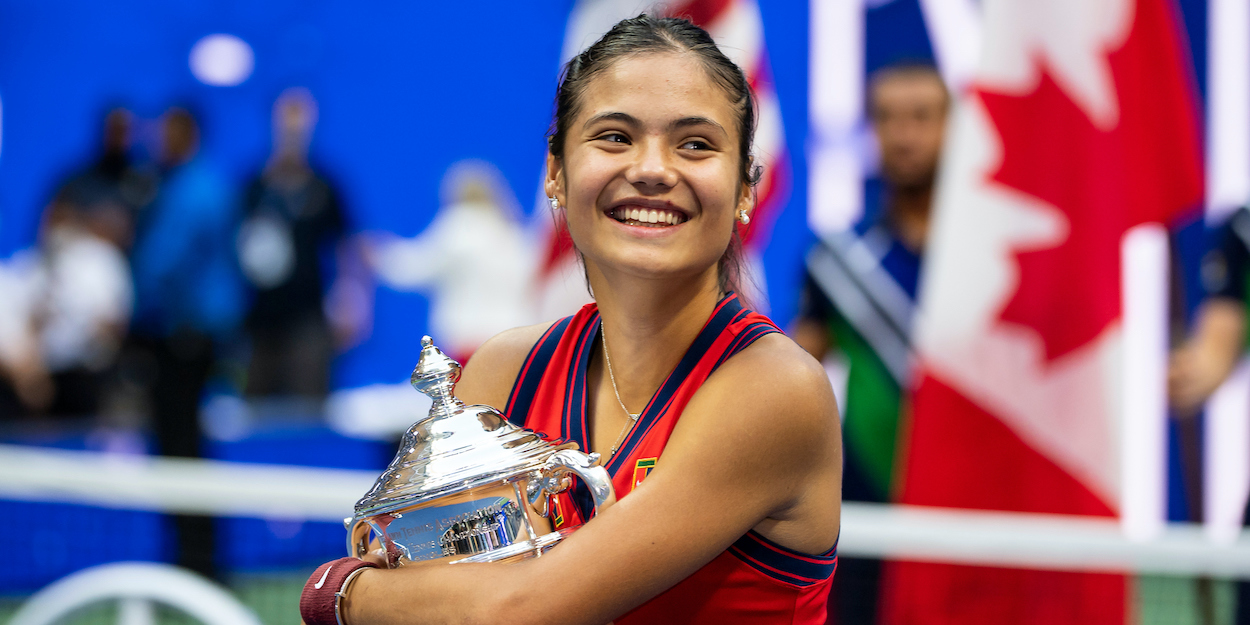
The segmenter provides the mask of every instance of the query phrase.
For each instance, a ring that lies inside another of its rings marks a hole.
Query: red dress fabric
[[[720,625],[778,623],[817,625],[825,622],[828,592],[837,564],[836,547],[821,555],[802,554],[773,543],[752,530],[685,580],[615,621],[619,625],[650,623],[678,623]],[[643,411],[606,468],[612,476],[617,498],[626,497],[662,459],[663,450],[684,408],[703,382],[726,360],[761,337],[780,330],[767,317],[744,308],[733,294],[722,299],[695,341]],[[597,308],[592,302],[572,316],[556,322],[532,348],[516,380],[505,413],[511,422],[538,432],[550,438],[574,441],[588,450],[586,371],[601,324]],[[578,482],[574,488],[552,499],[552,519],[556,528],[580,525],[592,514],[589,492]]]

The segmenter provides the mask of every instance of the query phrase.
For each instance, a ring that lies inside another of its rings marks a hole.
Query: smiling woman
[[[543,557],[514,563],[407,566],[396,570],[362,569],[360,561],[323,566],[312,574],[302,606],[309,623],[334,623],[333,594],[343,588],[343,623],[658,623],[823,623],[829,582],[836,567],[841,459],[837,411],[824,370],[762,315],[746,309],[734,294],[736,229],[753,208],[750,148],[754,112],[747,81],[704,32],[685,20],[642,16],[621,22],[568,65],[558,93],[545,188],[557,210],[565,211],[570,234],[583,258],[595,301],[568,319],[502,333],[478,350],[455,390],[463,401],[503,406],[510,421],[601,454],[620,502],[594,516],[577,487],[555,497],[550,507],[555,528],[584,526]]]
[[[549,154],[547,192],[566,208],[569,232],[585,260],[592,287],[617,271],[671,282],[673,278],[694,279],[708,271],[720,284],[718,260],[728,253],[737,215],[749,212],[752,198],[748,181],[737,173],[741,156],[735,148],[740,131],[733,122],[737,116],[723,90],[709,79],[696,55],[665,52],[632,55],[597,73],[584,89],[580,110],[560,149],[564,157]],[[651,227],[653,211],[658,222],[661,211],[682,223]],[[678,76],[699,76],[702,80],[661,79]],[[624,221],[615,217],[618,212],[629,213]]]
[[[725,127],[711,117],[693,114],[667,119],[673,140],[687,139],[678,145],[687,157],[700,150],[711,150],[723,154],[728,151],[737,151],[735,163],[742,183],[739,200],[751,200],[750,189],[760,178],[759,168],[752,163],[751,148],[756,118],[753,98],[743,71],[724,56],[705,32],[688,22],[673,19],[663,28],[618,27],[568,63],[557,96],[557,109],[549,143],[549,174],[553,162],[563,162],[570,132],[587,132],[593,123],[627,125],[636,132],[640,126],[640,119],[618,110],[603,110],[584,120],[583,128],[569,128],[582,117],[587,100],[613,87],[600,86],[591,91],[601,73],[619,72],[618,60],[630,58],[663,55],[673,56],[685,65],[678,70],[705,77],[698,85],[668,82],[663,85],[671,91],[686,88],[703,88],[701,93],[686,94],[707,104],[716,104],[730,113],[725,119],[734,122]],[[737,229],[731,229],[731,239],[718,265],[719,284],[722,291],[737,291],[740,267],[741,240]],[[606,133],[602,140],[629,143],[629,135]],[[646,83],[655,70],[644,64],[640,78]],[[743,224],[749,222],[749,207],[742,207],[737,214]],[[702,132],[714,132],[718,141],[711,141]],[[678,220],[690,217],[673,210]],[[708,93],[709,89],[720,90],[715,94]]]

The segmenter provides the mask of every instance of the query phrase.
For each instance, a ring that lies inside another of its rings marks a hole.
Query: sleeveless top
[[[614,621],[619,625],[650,623],[684,623],[718,625],[774,623],[817,625],[825,622],[829,588],[837,564],[836,547],[821,555],[803,554],[777,544],[751,530],[714,559],[682,582]],[[781,331],[767,317],[744,308],[733,293],[723,298],[682,359],[659,388],[606,467],[612,477],[617,499],[628,496],[661,460],[665,446],[685,406],[705,380],[729,358],[764,335]],[[554,323],[530,351],[521,368],[504,412],[511,422],[549,438],[576,441],[583,450],[590,448],[587,432],[587,368],[601,324],[596,305],[591,302],[574,315]],[[581,525],[594,510],[588,490],[576,479],[575,486],[551,499],[551,519],[556,528]]]

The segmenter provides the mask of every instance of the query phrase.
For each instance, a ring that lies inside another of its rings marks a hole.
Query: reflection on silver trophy
[[[460,374],[460,364],[445,355],[428,336],[423,338],[420,359],[410,378],[414,387],[434,400],[428,416],[409,427],[396,456],[366,495],[356,504],[354,516],[346,520],[349,556],[363,557],[375,542],[384,550],[391,569],[413,561],[445,559],[450,562],[486,562],[537,556],[564,538],[572,529],[551,530],[547,507],[548,497],[571,486],[571,475],[577,475],[590,490],[597,512],[616,502],[609,474],[598,464],[599,454],[577,451],[575,443],[551,444],[535,433],[509,423],[496,409],[483,405],[466,405],[452,395]]]

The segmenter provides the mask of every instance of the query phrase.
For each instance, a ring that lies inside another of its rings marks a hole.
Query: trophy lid
[[[571,443],[556,445],[548,442],[532,431],[512,425],[496,410],[486,405],[466,405],[452,395],[460,374],[461,366],[435,346],[429,336],[424,336],[419,361],[411,376],[412,386],[434,400],[428,416],[412,425],[404,436],[397,454],[385,471],[355,507],[355,519],[392,511],[448,495],[503,481],[536,469],[555,451],[575,445]]]

